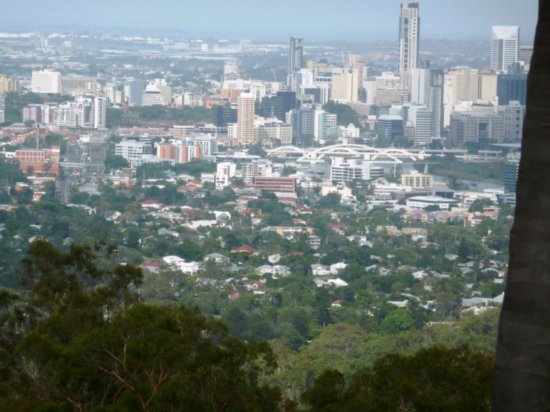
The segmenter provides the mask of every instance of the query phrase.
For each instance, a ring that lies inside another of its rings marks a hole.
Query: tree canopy
[[[114,249],[107,246],[90,247],[72,246],[68,252],[61,252],[45,241],[36,241],[31,245],[28,257],[23,260],[22,278],[29,291],[27,302],[18,301],[16,296],[4,291],[0,295],[2,315],[0,370],[0,409],[14,411],[42,410],[131,411],[157,411],[180,410],[207,411],[278,411],[281,398],[278,390],[259,383],[262,373],[273,369],[275,359],[266,343],[245,343],[230,336],[222,323],[181,306],[176,308],[156,307],[140,303],[138,289],[141,283],[141,269],[131,265],[115,265],[112,260]]]
[[[411,356],[393,355],[386,356],[377,361],[372,368],[364,369],[354,374],[348,380],[339,371],[329,370],[318,377],[312,387],[303,393],[302,399],[310,412],[383,411],[489,411],[490,407],[493,356],[471,351],[466,347],[451,349],[440,347],[435,347],[422,350]]]

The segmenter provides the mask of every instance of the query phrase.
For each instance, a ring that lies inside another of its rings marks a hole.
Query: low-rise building
[[[403,174],[401,177],[401,183],[403,186],[410,187],[414,190],[429,190],[429,191],[433,190],[433,177],[427,174],[423,174],[414,170],[408,174]]]
[[[451,207],[457,204],[457,200],[435,196],[415,196],[406,200],[407,207],[415,209],[424,209],[428,207],[435,206],[439,207],[440,210],[450,210]]]

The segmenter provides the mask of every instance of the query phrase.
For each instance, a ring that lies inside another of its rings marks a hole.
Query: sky
[[[292,35],[303,37],[312,41],[365,41],[394,40],[398,34],[399,0],[165,0],[0,0],[1,9],[10,11],[0,14],[0,31],[45,30],[60,27],[65,29],[118,32],[129,32],[146,35],[153,30],[178,30],[184,35],[235,39],[246,38],[252,40],[283,40]],[[518,25],[521,29],[522,42],[532,41],[537,18],[538,0],[420,0],[422,38],[439,39],[489,39],[491,25]]]

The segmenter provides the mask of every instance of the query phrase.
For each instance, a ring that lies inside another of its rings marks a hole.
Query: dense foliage
[[[504,162],[482,163],[471,163],[457,162],[450,159],[440,160],[442,159],[430,159],[429,165],[430,173],[445,177],[452,180],[460,179],[478,181],[491,181],[502,184],[504,181]]]
[[[59,252],[46,242],[38,241],[31,245],[28,258],[23,261],[23,280],[30,290],[27,301],[18,303],[15,296],[5,292],[1,295],[2,311],[0,370],[0,409],[14,411],[45,410],[128,411],[158,411],[181,410],[206,411],[278,411],[281,398],[277,390],[258,383],[261,374],[273,368],[274,360],[268,345],[260,343],[244,343],[229,336],[223,324],[182,307],[172,308],[153,307],[139,303],[137,288],[141,283],[141,272],[136,266],[110,264],[96,265],[94,256],[103,249],[74,246],[66,253]],[[107,247],[105,256],[108,260],[114,251]]]
[[[358,366],[344,371],[328,370],[312,358],[311,368],[324,368],[317,373],[307,372],[309,382],[299,390],[302,406],[283,398],[280,388],[265,383],[282,374],[275,371],[276,360],[269,345],[255,341],[247,342],[231,337],[223,323],[181,306],[169,307],[140,304],[141,270],[133,265],[116,264],[116,248],[98,244],[93,247],[72,245],[67,252],[60,252],[46,241],[35,241],[30,246],[27,257],[22,261],[21,277],[28,294],[24,298],[4,290],[0,294],[0,409],[14,411],[172,411],[181,410],[204,411],[390,411],[410,410],[427,411],[488,411],[492,363],[492,357],[466,348],[452,349],[436,347],[420,351],[411,356],[392,354],[379,358],[368,368]],[[326,345],[339,362],[349,362],[349,353],[361,354],[357,346],[369,340],[360,329],[335,325],[336,329],[327,331],[335,341]],[[312,355],[323,358],[323,347],[313,343],[309,349]],[[293,368],[300,369],[299,361]]]
[[[107,119],[107,127],[132,126],[147,123],[158,122],[179,123],[177,124],[188,123],[201,123],[199,122],[209,123],[213,122],[212,111],[203,107],[196,107],[170,108],[158,105],[159,106],[137,106],[123,109],[113,108],[108,108]]]
[[[447,349],[440,347],[422,350],[411,356],[389,355],[377,361],[372,368],[360,370],[347,379],[337,371],[327,371],[317,378],[313,385],[302,394],[302,400],[308,405],[311,412],[394,411],[413,411],[434,412],[438,411],[459,412],[464,411],[479,412],[490,411],[493,356],[473,352],[467,348]]]
[[[351,123],[357,127],[361,127],[358,113],[350,106],[345,104],[337,103],[330,101],[324,105],[323,109],[329,113],[337,114],[337,125],[347,126]]]

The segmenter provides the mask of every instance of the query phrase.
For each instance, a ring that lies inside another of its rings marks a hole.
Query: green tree
[[[396,309],[386,316],[380,326],[380,330],[384,333],[393,334],[409,330],[413,328],[415,324],[414,320],[410,313],[405,309]]]
[[[251,411],[278,411],[281,399],[279,390],[260,384],[260,377],[275,366],[273,355],[266,343],[244,343],[230,336],[223,324],[182,306],[174,308],[156,307],[140,304],[135,290],[141,283],[141,270],[131,265],[114,265],[109,259],[113,248],[72,246],[67,253],[60,252],[46,242],[41,241],[31,244],[29,255],[23,262],[23,279],[29,290],[29,301],[18,304],[13,296],[5,292],[0,293],[3,319],[0,331],[0,409],[13,411],[72,410],[162,411],[173,410],[214,411],[232,410]],[[104,261],[96,261],[97,252],[107,252]]]
[[[322,209],[323,208],[331,209],[332,210],[336,209],[340,207],[340,203],[341,197],[338,193],[330,193],[320,198],[317,204],[317,207]]]
[[[106,171],[108,172],[112,170],[122,169],[125,168],[129,168],[130,166],[127,160],[121,156],[115,155],[108,153],[104,163]]]
[[[326,111],[337,115],[337,125],[347,126],[351,123],[357,127],[362,127],[357,112],[350,106],[345,104],[335,103],[334,101],[330,101],[322,107]]]
[[[188,241],[178,245],[175,250],[176,254],[181,257],[189,261],[202,261],[204,254],[203,250],[200,245],[193,242]]]
[[[469,209],[469,212],[483,212],[485,207],[488,207],[493,205],[492,201],[484,198],[485,199],[476,199],[472,204]]]
[[[493,356],[473,351],[465,347],[455,348],[434,347],[417,352],[413,356],[391,355],[386,356],[377,361],[372,368],[362,370],[354,374],[346,381],[340,373],[335,371],[328,371],[319,376],[311,388],[304,392],[301,399],[309,407],[305,410],[312,412],[347,411],[389,411],[424,411],[428,412],[445,411],[455,412],[468,411],[484,412],[490,409]]]

